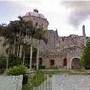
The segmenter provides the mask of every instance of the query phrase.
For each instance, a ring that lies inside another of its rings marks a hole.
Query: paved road
[[[33,89],[36,90],[90,90],[90,76],[88,75],[54,75],[54,76],[46,81],[37,88]]]
[[[90,90],[90,76],[88,75],[56,75],[52,77],[52,90]]]
[[[23,76],[21,75],[19,76],[0,76],[0,90],[21,90],[22,86],[22,82]]]

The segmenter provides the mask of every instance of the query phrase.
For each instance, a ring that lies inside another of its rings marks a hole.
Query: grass
[[[81,76],[81,74],[86,75],[90,75],[90,70],[80,69],[72,70],[60,69],[55,70],[57,69],[51,69],[47,70],[40,70],[46,74],[52,74],[50,75],[57,74],[72,74],[70,75],[74,74],[72,75],[76,74],[80,74]]]

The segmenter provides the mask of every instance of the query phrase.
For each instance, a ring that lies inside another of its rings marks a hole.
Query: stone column
[[[84,26],[83,24],[82,29],[84,40],[84,46],[86,46],[86,37],[85,28],[85,24]]]

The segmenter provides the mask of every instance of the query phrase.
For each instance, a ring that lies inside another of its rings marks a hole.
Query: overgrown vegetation
[[[22,59],[18,58],[20,57],[14,57],[16,56],[12,55],[8,58],[8,67],[10,67],[17,66],[22,64]]]
[[[4,72],[6,68],[6,62],[7,64],[6,59],[5,57],[0,57],[0,73],[3,73]]]
[[[22,64],[22,60],[18,57],[16,57],[12,55],[9,57],[3,57],[5,56],[0,57],[0,73],[2,73],[8,68],[12,68],[10,67],[21,65]]]
[[[40,85],[44,80],[45,78],[44,77],[44,73],[39,71],[37,71],[35,75],[31,80],[32,85],[36,87]]]
[[[20,66],[15,66],[7,70],[7,74],[10,75],[16,75],[14,76],[19,75],[24,75],[26,72],[27,68],[23,65],[18,65]]]
[[[31,63],[33,58],[33,54],[32,56],[33,51],[34,41],[32,40],[36,39],[37,45],[39,46],[40,42],[39,44],[39,41],[42,40],[46,43],[47,43],[46,32],[48,30],[43,30],[43,27],[38,27],[37,29],[37,25],[35,26],[32,21],[27,21],[23,20],[23,19],[20,15],[18,18],[19,20],[12,21],[8,24],[7,25],[5,24],[0,25],[0,36],[4,37],[5,40],[3,46],[5,46],[7,55],[9,56],[7,57],[11,57],[11,55],[14,55],[14,57],[18,57],[23,60],[23,64],[25,60],[27,55],[29,55],[29,63],[30,61],[29,65],[30,64],[29,66],[32,70],[32,63]],[[37,62],[39,58],[39,55],[39,47],[36,46],[37,47],[37,51],[38,53],[35,54],[37,54],[36,59]],[[14,61],[16,62],[13,61],[14,63],[17,62],[19,61]],[[37,70],[38,68],[38,63],[37,65]],[[28,41],[27,39],[28,37]]]
[[[42,83],[43,83],[46,78],[44,73],[41,71],[36,71],[34,75],[28,78],[28,83],[27,84],[23,86],[22,90],[32,90],[33,87],[37,87]]]
[[[84,68],[85,66],[85,69],[90,69],[90,40],[88,40],[85,48],[83,54],[81,58],[81,64]]]

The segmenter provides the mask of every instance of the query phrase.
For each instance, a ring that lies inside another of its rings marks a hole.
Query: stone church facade
[[[84,37],[82,36],[75,35],[71,35],[67,37],[59,37],[57,31],[48,30],[49,34],[48,41],[47,45],[41,43],[41,47],[40,45],[41,49],[40,58],[42,61],[42,65],[46,66],[46,68],[62,68],[71,69],[75,69],[80,68],[80,59],[83,51],[84,45]]]
[[[42,41],[40,41],[40,42],[39,48],[40,47],[39,65],[45,66],[45,68],[60,68],[71,69],[75,69],[80,68],[80,58],[82,54],[84,46],[85,46],[86,40],[85,30],[85,26],[83,26],[83,35],[81,36],[76,35],[72,35],[65,37],[64,36],[62,37],[59,36],[57,30],[56,31],[52,30],[48,30],[46,29],[48,29],[49,22],[48,21],[43,15],[38,12],[38,10],[34,10],[34,12],[30,12],[28,13],[24,16],[23,17],[24,20],[26,21],[31,20],[33,23],[33,25],[39,27],[43,27],[44,31],[45,30],[47,30],[47,40],[48,38],[48,43],[46,44]]]
[[[41,41],[39,46],[40,48],[39,64],[40,65],[45,66],[45,68],[61,68],[72,69],[76,69],[80,68],[80,60],[83,50],[83,49],[85,45],[86,38],[85,33],[85,28],[83,25],[83,35],[81,36],[76,35],[72,35],[65,37],[59,37],[57,30],[55,31],[51,30],[47,30],[48,33],[47,34],[48,43],[46,44],[42,41]],[[26,16],[27,17],[28,14],[28,19],[26,19],[26,21],[28,20],[32,20],[35,26],[38,22],[39,28],[42,24],[43,25],[43,29],[46,30],[48,28],[48,24],[49,24],[46,18],[36,10],[36,12],[34,9],[34,13],[29,12],[25,17],[24,15],[24,21]],[[34,18],[32,19],[29,18]],[[36,17],[36,21],[35,19]],[[39,23],[38,21],[39,19]],[[44,20],[41,20],[42,19]]]

